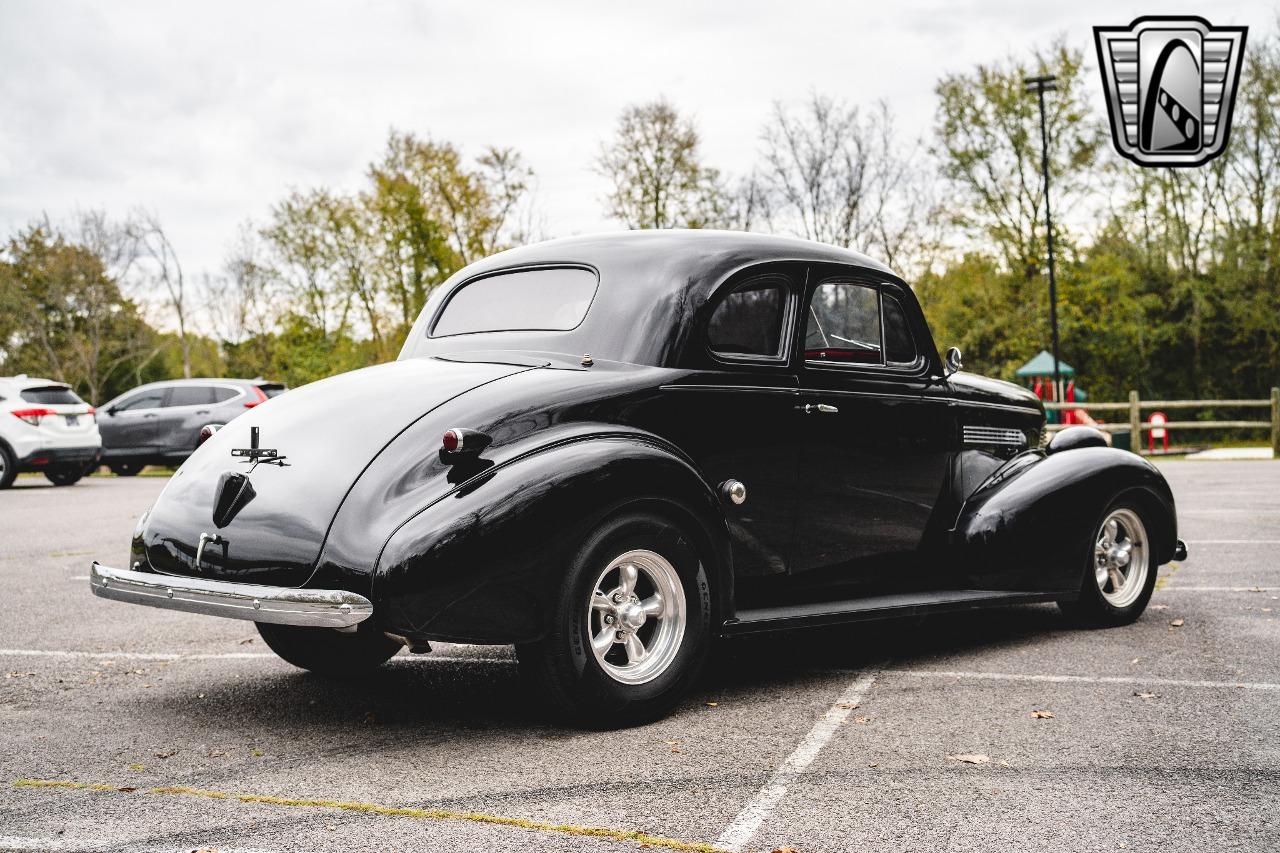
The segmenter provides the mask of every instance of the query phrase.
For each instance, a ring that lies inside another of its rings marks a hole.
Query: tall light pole
[[[1025,91],[1037,93],[1039,103],[1042,144],[1042,171],[1044,183],[1048,261],[1049,268],[1050,311],[1052,334],[1052,346],[1054,389],[1054,400],[1061,403],[1062,391],[1059,363],[1059,331],[1058,326],[1054,242],[1050,203],[1050,177],[1045,104],[1045,92],[1056,90],[1056,77],[1052,75],[1024,78]]]

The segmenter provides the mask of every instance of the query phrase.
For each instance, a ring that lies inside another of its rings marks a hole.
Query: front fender
[[[723,512],[712,489],[686,460],[658,441],[635,434],[580,436],[493,466],[478,461],[471,477],[397,527],[382,549],[373,578],[372,597],[383,630],[417,640],[495,643],[528,642],[544,635],[551,606],[575,549],[602,519],[627,506],[642,506],[675,515],[700,541],[698,547],[712,577],[722,579],[715,587],[719,607],[731,599],[728,534]]]
[[[1079,590],[1092,553],[1094,532],[1107,506],[1121,494],[1130,494],[1144,508],[1158,565],[1173,558],[1178,539],[1174,498],[1162,474],[1152,465],[1133,453],[1109,448],[1087,447],[1045,455],[1034,451],[1011,461],[974,492],[962,508],[951,536],[966,575],[964,583],[979,588],[1074,592]]]

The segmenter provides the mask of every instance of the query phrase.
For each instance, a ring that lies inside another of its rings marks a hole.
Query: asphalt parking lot
[[[400,655],[370,681],[335,685],[298,671],[269,654],[250,624],[144,609],[93,598],[86,582],[90,559],[123,562],[133,522],[165,484],[161,478],[91,478],[67,489],[28,477],[0,496],[0,850],[310,850],[314,851],[707,849],[828,851],[837,850],[1280,850],[1280,563],[1280,462],[1171,462],[1162,466],[1174,489],[1189,559],[1163,569],[1153,605],[1136,625],[1105,631],[1073,631],[1049,604],[732,643],[721,649],[700,688],[673,716],[643,728],[602,733],[559,729],[539,720],[522,693],[508,648],[442,646],[429,656]]]

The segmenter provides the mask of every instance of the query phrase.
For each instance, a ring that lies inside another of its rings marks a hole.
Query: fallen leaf
[[[116,789],[118,792],[129,793],[136,792],[137,788],[133,786],[121,786]]]
[[[868,765],[869,768],[875,768],[879,766],[877,762],[873,762]]]
[[[790,846],[783,846],[785,847],[776,848],[771,851],[771,853],[800,853],[797,849]]]
[[[1249,590],[1249,592],[1254,593],[1260,593],[1265,592],[1263,588],[1255,586],[1255,587]]]
[[[1134,691],[1133,696],[1146,700],[1158,698],[1158,694],[1150,692],[1146,692]]]
[[[162,759],[166,759],[173,756],[177,754],[178,750],[173,749],[154,753],[156,757]]]
[[[250,749],[250,755],[253,757],[261,757],[264,755],[263,751],[255,747]]]
[[[991,758],[985,754],[959,754],[957,755],[948,755],[947,758],[958,762],[977,765],[988,763]]]
[[[1130,661],[1130,665],[1135,665],[1141,661],[1143,659],[1140,657],[1136,657],[1138,658],[1135,658]]]
[[[670,747],[670,753],[682,753],[680,746],[680,741],[676,740],[667,740],[663,742]]]
[[[128,769],[132,771],[141,771],[145,769],[144,765],[140,763],[133,763],[128,765]]]
[[[197,695],[199,699],[203,699],[205,698],[205,694],[201,693]]]
[[[10,672],[7,672],[5,678],[13,679],[36,676],[36,672],[27,672],[14,671]]]
[[[1182,618],[1177,618],[1169,622],[1171,627],[1181,627],[1185,624],[1185,620]]]
[[[196,848],[191,850],[190,853],[219,853],[218,848],[206,847]]]
[[[717,702],[707,702],[704,704],[708,707],[717,707],[719,703]]]
[[[1032,718],[1041,719],[1051,719],[1055,716],[1051,711],[1043,710],[1034,710],[1030,713]]]
[[[1265,612],[1267,613],[1272,612],[1273,608],[1267,607],[1262,607],[1264,608],[1260,608],[1261,612]]]
[[[871,722],[872,718],[865,716],[856,716],[854,719],[855,723],[860,724],[867,724]]]
[[[860,703],[856,702],[839,702],[834,706],[839,709],[852,710],[860,707]]]
[[[1150,605],[1149,608],[1154,611],[1162,611],[1168,609],[1168,605],[1160,604],[1156,604],[1154,605]]]
[[[207,753],[207,757],[221,757],[226,755],[225,751],[219,750],[211,750]]]
[[[239,641],[239,645],[245,645],[252,644],[256,639],[252,637],[248,637]]]

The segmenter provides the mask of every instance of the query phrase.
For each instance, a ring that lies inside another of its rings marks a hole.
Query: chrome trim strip
[[[313,627],[343,628],[353,626],[369,618],[373,612],[372,603],[363,596],[343,590],[303,589],[277,587],[147,573],[110,568],[95,561],[91,564],[90,585],[93,593],[99,597],[160,608],[269,623]]]

